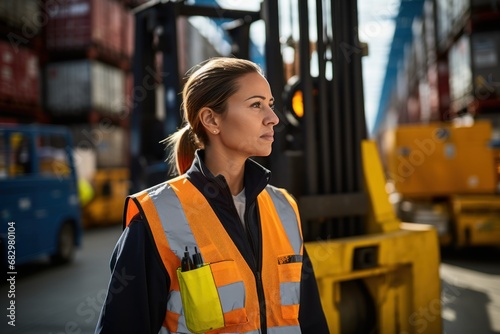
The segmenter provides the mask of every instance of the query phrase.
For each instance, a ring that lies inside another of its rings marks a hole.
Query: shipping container
[[[101,123],[91,125],[87,124],[73,125],[70,126],[73,136],[75,145],[75,149],[82,150],[90,150],[95,152],[95,166],[96,170],[104,168],[126,167],[128,162],[128,141],[127,143],[128,134],[126,129],[117,126]],[[91,170],[91,166],[87,166],[84,170]]]
[[[435,15],[434,0],[426,0],[424,3],[424,15],[423,19],[424,25],[424,40],[426,52],[427,66],[434,65],[437,60],[436,39],[436,28]]]
[[[40,102],[40,81],[38,57],[33,50],[19,46],[15,48],[8,42],[0,40],[0,101],[9,106],[28,105],[33,105],[38,106]]]
[[[449,64],[449,76],[450,90],[451,106],[452,112],[457,113],[467,108],[467,105],[472,102],[472,72],[470,60],[470,38],[466,35],[462,35],[452,47],[450,48],[448,56]]]
[[[436,22],[439,53],[446,53],[451,46],[463,32],[469,33],[475,30],[474,25],[485,25],[485,21],[491,21],[491,26],[495,26],[499,19],[500,9],[500,0],[436,0],[436,9],[437,13]],[[488,16],[486,20],[484,15]]]
[[[425,78],[427,70],[428,60],[427,56],[426,33],[425,21],[421,18],[415,18],[413,22],[412,27],[413,41],[412,39],[414,53],[415,53],[414,59],[415,63],[415,73],[417,79],[421,79]]]
[[[493,99],[500,98],[500,30],[495,31],[472,33],[471,40],[472,44],[471,45],[473,81],[475,85],[474,90],[474,94],[477,99],[482,100]]]
[[[448,40],[452,27],[451,16],[450,12],[452,11],[450,0],[436,0],[436,28],[437,40],[439,47],[440,51],[444,49]]]
[[[125,53],[126,47],[123,36],[124,32],[129,30],[127,17],[127,13],[122,3],[112,0],[59,0],[57,8],[49,12],[50,18],[47,25],[46,34],[46,41],[47,49],[52,52],[71,51],[91,51],[112,60],[118,61]]]
[[[492,31],[474,32],[470,35],[464,34],[453,44],[449,51],[450,79],[451,112],[458,113],[468,110],[474,113],[483,112],[487,109],[493,109],[492,111],[496,112],[500,111],[500,103],[497,102],[500,98],[500,30],[496,31]],[[485,103],[489,104],[489,107],[485,109],[481,105]],[[470,108],[474,102],[474,109]]]
[[[134,47],[135,25],[135,18],[132,12],[128,11],[124,11],[124,27],[121,31],[122,40],[123,52],[126,58],[132,59],[133,55]]]
[[[449,77],[449,68],[447,59],[439,59],[438,61],[428,67],[428,76],[427,76],[429,83],[430,95],[431,121],[447,121],[450,117],[450,100]]]
[[[39,4],[42,2],[39,0],[0,0],[0,21],[4,22],[9,26],[14,28],[21,34],[20,38],[29,39],[40,33],[41,28],[47,23],[47,14],[41,10]]]
[[[465,0],[465,2],[469,3],[470,7],[473,12],[490,11],[500,11],[500,0]]]
[[[82,59],[84,60],[67,61],[48,64],[45,69],[46,89],[46,107],[54,115],[66,116],[86,114],[92,111],[98,112],[101,114],[111,114],[118,115],[125,111],[125,73],[121,70],[97,61]]]
[[[145,3],[150,0],[121,0],[122,3],[126,6],[130,8],[134,8]]]
[[[15,58],[14,51],[10,44],[4,41],[0,41],[0,100],[4,100],[13,99],[16,90],[15,83],[16,85],[15,76],[15,63],[14,65]]]
[[[25,48],[19,48],[16,57],[16,61],[18,65],[15,75],[17,83],[17,88],[20,100],[31,105],[40,105],[40,73],[38,56],[32,50]]]

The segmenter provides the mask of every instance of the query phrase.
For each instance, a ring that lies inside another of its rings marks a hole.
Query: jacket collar
[[[244,180],[245,193],[247,204],[254,202],[256,198],[264,189],[269,183],[271,176],[271,171],[251,159],[247,159],[245,163]],[[216,187],[218,192],[223,191],[222,193],[230,193],[228,185],[223,175],[214,176],[206,166],[204,162],[205,154],[205,150],[197,150],[192,165],[186,173],[188,178],[199,182],[205,179],[202,183],[206,184],[210,183],[211,185]]]

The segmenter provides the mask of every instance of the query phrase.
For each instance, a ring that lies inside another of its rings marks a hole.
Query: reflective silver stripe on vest
[[[282,305],[292,305],[299,304],[300,300],[300,283],[298,282],[284,282],[280,283],[280,291],[281,301]]]
[[[298,219],[292,206],[288,200],[280,190],[272,186],[267,186],[267,190],[272,200],[282,224],[286,232],[289,241],[293,249],[295,254],[301,254],[300,252],[302,248],[302,239],[300,233]],[[280,292],[281,304],[285,306],[292,305],[296,305],[300,303],[300,282],[280,282]]]
[[[222,306],[222,309],[224,313],[237,309],[244,308],[245,294],[245,288],[243,282],[238,282],[226,285],[218,288],[218,291]]]
[[[172,187],[169,184],[165,183],[160,186],[152,189],[149,193],[149,195],[153,202],[157,211],[171,249],[181,259],[184,253],[185,247],[188,245],[190,253],[194,252],[194,246],[197,246],[195,239],[185,216],[182,206]]]
[[[182,311],[182,302],[180,292],[174,290],[170,292],[170,293],[167,304],[167,309],[175,313],[180,314]]]
[[[299,326],[284,326],[280,327],[272,327],[267,329],[267,333],[270,334],[301,334],[301,331]]]
[[[295,255],[300,253],[302,246],[302,238],[301,238],[298,226],[299,226],[296,214],[292,206],[287,199],[280,190],[275,187],[271,186],[267,186],[266,189],[271,197],[284,228],[287,234],[289,240],[294,250]]]
[[[191,333],[188,328],[187,328],[184,314],[181,314],[178,319],[178,324],[177,333]]]
[[[182,315],[180,315],[179,320],[179,324],[176,332],[172,332],[167,329],[167,328],[162,326],[159,331],[158,334],[191,334],[191,333],[184,324],[185,324],[184,316]]]
[[[160,334],[171,334],[171,333],[167,328],[162,326],[160,329],[161,330],[157,333]]]

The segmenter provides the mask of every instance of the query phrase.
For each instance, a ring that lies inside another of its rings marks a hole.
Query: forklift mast
[[[367,135],[365,122],[361,64],[362,51],[357,32],[357,1],[333,1],[315,0],[316,27],[311,27],[309,16],[311,1],[297,1],[299,36],[298,46],[299,60],[299,86],[302,91],[304,115],[300,130],[303,139],[298,153],[283,149],[286,131],[280,131],[271,158],[271,168],[273,172],[273,179],[277,184],[291,190],[297,198],[306,233],[304,238],[311,240],[337,238],[365,234],[363,217],[368,211],[368,199],[364,190],[361,155],[361,142]],[[274,96],[282,96],[285,85],[283,83],[283,62],[279,49],[280,32],[276,25],[279,20],[277,1],[264,1],[264,10],[267,29],[266,59],[268,66],[268,77]],[[310,30],[316,28],[317,39],[316,46],[318,69],[317,77],[311,76],[311,49]]]

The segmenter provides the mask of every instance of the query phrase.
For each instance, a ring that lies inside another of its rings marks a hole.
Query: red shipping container
[[[15,55],[14,50],[7,41],[0,41],[0,100],[13,99],[16,89],[15,84],[15,61],[14,63]]]
[[[133,73],[129,72],[126,76],[125,81],[125,95],[124,93],[125,99],[125,113],[129,114],[133,113],[132,112],[134,101],[133,102],[134,95],[134,78]]]
[[[20,48],[17,56],[16,54],[16,61],[18,64],[15,76],[17,84],[17,96],[20,100],[30,104],[34,104],[38,105],[40,101],[40,87],[39,64],[37,55],[31,49]]]
[[[107,1],[109,14],[108,19],[108,38],[109,47],[113,50],[117,51],[121,54],[123,54],[122,40],[121,33],[122,29],[123,11],[123,7],[118,3],[114,1]]]
[[[47,48],[52,51],[79,50],[84,50],[91,46],[96,46],[107,51],[112,51],[117,53],[121,53],[121,39],[120,34],[116,32],[121,30],[121,21],[116,19],[118,5],[115,1],[109,0],[59,0],[59,8],[50,12],[50,17],[47,27]]]
[[[133,55],[135,44],[134,46],[135,26],[135,18],[132,13],[128,11],[123,11],[123,22],[124,26],[121,32],[122,38],[122,43],[124,54],[127,58],[132,59]]]
[[[59,7],[55,10],[50,12],[50,18],[47,25],[47,32],[46,36],[47,42],[47,48],[50,50],[61,50],[79,48],[86,46],[90,43],[91,36],[92,14],[92,10],[91,6],[92,0],[64,0],[59,3]],[[96,21],[93,25],[96,26]]]
[[[22,47],[13,48],[8,42],[0,41],[0,100],[7,100],[11,103],[30,104],[34,104],[38,105],[40,101],[40,95],[39,64],[37,55],[30,49]]]

